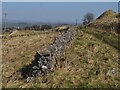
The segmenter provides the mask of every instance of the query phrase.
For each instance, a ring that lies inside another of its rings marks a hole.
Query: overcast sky
[[[63,2],[63,3],[44,2],[45,3],[39,2],[8,2],[4,2],[2,5],[3,14],[5,12],[7,12],[8,13],[7,18],[8,21],[14,20],[21,21],[29,21],[46,22],[67,22],[74,23],[77,18],[80,23],[84,15],[88,12],[94,13],[97,18],[101,13],[102,13],[107,10],[111,9],[117,12],[118,12],[118,3],[116,2],[77,2],[75,3],[71,2],[67,3]]]

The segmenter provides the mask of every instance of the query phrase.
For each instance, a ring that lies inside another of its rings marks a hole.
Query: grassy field
[[[76,40],[75,40],[73,45],[66,51],[66,58],[65,62],[62,67],[57,69],[53,72],[43,77],[39,77],[35,78],[32,82],[27,83],[26,80],[18,80],[19,75],[17,74],[12,74],[14,73],[22,67],[26,65],[30,64],[34,57],[36,51],[41,50],[51,42],[52,42],[53,38],[59,34],[56,32],[54,32],[38,34],[39,31],[34,31],[26,32],[28,31],[16,32],[15,34],[19,36],[8,38],[3,39],[3,68],[3,87],[8,88],[57,88],[55,87],[62,88],[69,88],[73,87],[80,88],[112,88],[110,87],[116,88],[120,87],[119,83],[120,79],[119,75],[118,77],[118,72],[120,72],[120,69],[118,69],[119,64],[118,63],[119,58],[118,57],[119,52],[118,43],[119,42],[118,38],[118,34],[115,34],[110,32],[106,32],[104,31],[91,28],[84,28],[82,29],[76,29]],[[24,35],[22,36],[18,34],[22,34],[27,34],[26,33],[30,34],[31,33],[36,33],[33,35]],[[8,34],[3,35],[7,37],[11,37]],[[114,70],[114,73],[109,73],[107,72]],[[9,76],[14,75],[11,77]]]
[[[49,31],[49,32],[46,33],[41,31],[30,31],[24,30],[26,31],[22,30],[24,31],[17,31],[16,33],[16,31],[10,34],[7,33],[3,34],[2,45],[2,54],[3,62],[2,60],[3,64],[3,86],[10,87],[9,85],[13,85],[8,83],[12,82],[8,80],[10,79],[9,77],[18,70],[26,65],[30,64],[33,59],[34,61],[34,56],[36,52],[36,51],[40,51],[44,49],[44,47],[45,47],[52,42],[55,36],[59,34],[58,33]]]

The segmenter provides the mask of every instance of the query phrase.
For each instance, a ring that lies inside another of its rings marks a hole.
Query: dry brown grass
[[[22,67],[24,67],[26,65],[30,64],[33,59],[34,59],[34,54],[35,56],[36,51],[40,51],[50,43],[52,42],[54,38],[58,33],[49,31],[48,33],[44,33],[40,31],[17,31],[16,33],[12,34],[12,36],[16,36],[17,37],[12,37],[11,39],[9,34],[5,34],[3,35],[7,37],[7,39],[2,39],[2,53],[3,51],[2,55],[3,71],[3,86],[8,87],[6,86],[10,86],[9,85],[8,77],[10,76]],[[25,35],[26,36],[21,36],[21,35]],[[30,36],[27,36],[28,35]]]
[[[65,67],[58,68],[53,72],[52,72],[48,75],[41,77],[34,78],[33,81],[28,83],[24,80],[19,80],[15,79],[20,75],[13,75],[13,77],[8,80],[7,76],[8,78],[13,73],[22,67],[28,64],[33,60],[35,52],[38,50],[43,50],[41,49],[45,47],[45,43],[47,45],[51,42],[52,42],[54,35],[55,37],[58,33],[43,34],[37,35],[19,37],[15,37],[10,39],[3,39],[3,66],[4,64],[3,71],[3,86],[8,88],[57,88],[55,87],[62,88],[69,88],[76,87],[83,88],[81,87],[92,88],[109,88],[113,87],[115,88],[120,87],[119,82],[120,80],[118,76],[117,77],[119,71],[120,71],[118,68],[118,50],[114,47],[117,45],[118,37],[110,33],[104,33],[105,37],[101,36],[103,32],[103,31],[87,28],[85,29],[78,29],[76,35],[76,39],[74,43],[70,48],[66,50],[66,60]],[[112,68],[118,69],[115,73],[115,77],[114,75],[110,77],[106,76],[106,71],[114,69]],[[104,40],[108,40],[106,44]],[[116,41],[112,43],[111,42],[111,46],[109,42]],[[100,37],[95,37],[98,36]]]

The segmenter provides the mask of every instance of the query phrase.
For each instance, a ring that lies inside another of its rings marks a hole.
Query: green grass
[[[118,76],[113,77],[110,77],[106,79],[107,76],[106,75],[107,71],[112,69],[114,68],[118,69],[118,50],[119,52],[118,45],[117,47],[119,41],[118,40],[118,36],[117,36],[112,33],[90,28],[85,28],[81,29],[78,29],[77,32],[76,38],[77,38],[72,48],[73,49],[68,50],[68,56],[66,57],[69,57],[68,60],[72,60],[72,61],[76,66],[76,64],[79,66],[75,67],[74,64],[72,68],[77,68],[81,70],[82,71],[77,73],[79,74],[78,77],[79,77],[78,82],[80,85],[78,84],[78,87],[95,88],[99,87],[97,88],[105,87],[103,88],[116,87],[120,87],[119,84]],[[69,72],[77,76],[78,75],[74,73],[78,71],[73,71],[75,72]],[[105,33],[103,37],[102,33]],[[105,41],[107,42],[104,42]],[[108,82],[110,83],[107,83]]]
[[[101,30],[97,30],[92,28],[86,28],[88,29],[84,29],[84,33],[85,32],[94,36],[103,42],[109,45],[110,45],[115,48],[119,50],[120,51],[119,45],[120,41],[118,37],[118,34],[116,35],[110,32],[105,31],[107,32]]]
[[[33,80],[32,83],[26,83],[25,80],[17,80],[13,79],[18,76],[17,75],[12,78],[6,83],[4,83],[4,87],[10,87],[19,88],[19,87],[30,88],[78,88],[120,88],[119,82],[120,80],[118,76],[117,75],[118,71],[119,71],[120,73],[120,69],[118,67],[118,52],[119,50],[118,45],[119,39],[118,41],[118,36],[112,33],[99,30],[91,28],[85,28],[81,29],[77,29],[76,32],[76,39],[70,48],[66,50],[66,62],[65,67],[59,68],[57,69],[53,72],[46,76],[42,77],[38,77]],[[11,41],[7,40],[9,39],[5,39],[5,41],[3,44],[7,46],[2,49],[8,51],[4,53],[3,51],[3,54],[5,54],[4,57],[8,63],[4,63],[7,65],[5,67],[4,65],[4,71],[6,71],[3,79],[6,80],[7,72],[9,72],[9,68],[7,67],[6,67],[9,63],[9,67],[13,67],[16,69],[20,68],[20,66],[24,66],[27,64],[31,63],[31,60],[29,59],[33,58],[33,51],[31,54],[31,51],[35,49],[36,50],[38,49],[40,43],[37,36],[38,35],[35,35],[30,37],[26,40],[30,40],[32,38],[34,38],[33,42],[31,42],[30,46],[28,51],[25,51],[22,48],[23,42],[26,46],[26,41],[21,37],[18,39],[22,42],[14,45],[17,49],[18,44],[20,47],[21,53],[23,50],[24,52],[20,57],[16,56],[17,60],[13,57],[12,60],[16,65],[14,65],[8,61],[11,60],[5,55],[11,55],[10,52],[11,49],[12,51],[13,44],[11,47],[7,44]],[[107,70],[111,70],[114,68],[119,70],[115,73],[116,75],[111,76],[111,77],[106,75],[106,73],[109,71]],[[23,64],[19,66],[17,66],[17,62],[21,62],[21,60]],[[51,36],[50,34],[45,38],[52,37],[55,35]],[[14,43],[18,41],[13,38]],[[35,42],[37,43],[34,45],[32,45],[34,41]],[[43,40],[46,40],[44,39],[41,41],[41,45]],[[47,40],[46,42],[43,43],[47,43]],[[43,37],[41,36],[40,36],[41,38]],[[36,46],[37,44],[37,48]]]

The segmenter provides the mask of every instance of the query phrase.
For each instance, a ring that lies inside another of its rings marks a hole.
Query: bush
[[[23,29],[28,30],[40,30],[40,26],[36,25],[32,25],[34,26],[27,26]]]
[[[88,24],[92,21],[94,20],[94,14],[92,13],[87,13],[84,17],[83,21],[83,25],[87,25]]]
[[[53,27],[50,25],[42,25],[41,28],[41,30],[50,29]]]

